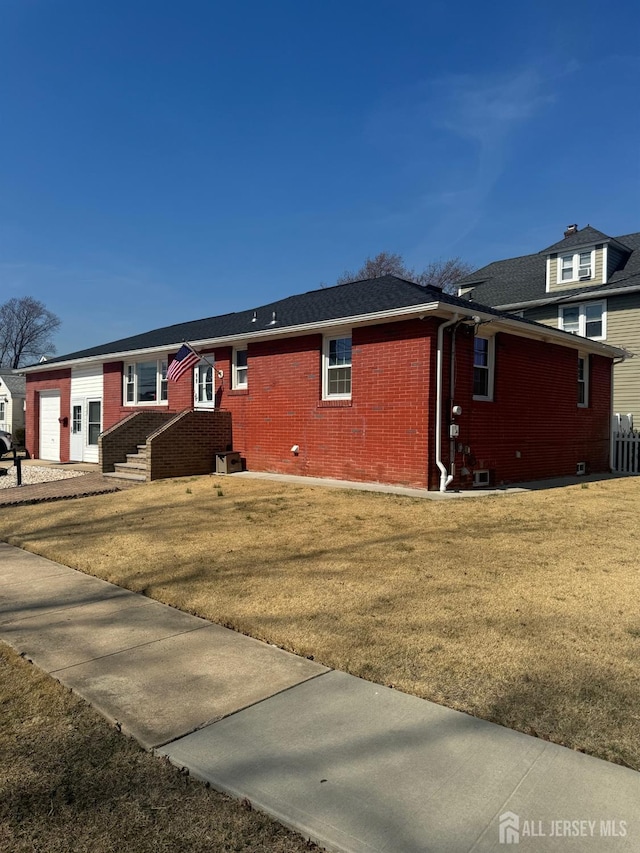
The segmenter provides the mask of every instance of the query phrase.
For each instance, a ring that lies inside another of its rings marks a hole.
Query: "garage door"
[[[60,461],[60,391],[54,392],[40,392],[40,415],[39,419],[40,437],[40,450],[39,455],[42,460]]]

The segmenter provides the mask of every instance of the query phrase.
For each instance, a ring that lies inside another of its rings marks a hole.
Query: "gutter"
[[[306,332],[329,332],[382,322],[396,321],[422,317],[427,314],[448,317],[455,315],[477,317],[486,322],[491,322],[519,336],[553,342],[565,346],[611,357],[623,357],[624,350],[584,338],[580,338],[580,346],[576,346],[576,336],[541,324],[535,324],[518,318],[502,317],[471,303],[468,308],[441,301],[437,301],[385,311],[283,327],[275,327],[215,338],[190,340],[189,344],[195,349],[220,347],[275,338],[283,339],[297,336]],[[157,357],[179,348],[183,340],[152,347],[124,350],[57,361],[45,362],[13,371],[21,375],[90,364],[132,360],[146,355]]]
[[[321,331],[326,332],[381,322],[409,319],[433,312],[442,307],[441,302],[430,302],[417,305],[359,315],[290,326],[265,328],[216,338],[192,339],[187,342],[195,349],[205,347],[212,348],[268,339],[294,337],[306,332]],[[115,351],[107,353],[36,364],[13,371],[21,374],[38,372],[92,363],[102,363],[133,359],[143,355],[158,356],[178,349],[185,340],[181,339],[176,341],[152,347]]]
[[[552,304],[557,304],[567,302],[577,302],[594,299],[603,299],[609,296],[621,295],[640,292],[640,285],[632,285],[632,286],[621,288],[612,288],[595,292],[594,289],[586,291],[581,291],[575,294],[554,297],[550,296],[540,299],[523,301],[494,306],[497,310],[510,312],[508,311],[518,310],[529,307],[537,307]]]
[[[439,325],[437,335],[436,385],[435,426],[435,458],[436,464],[440,471],[440,492],[445,493],[454,476],[448,472],[442,460],[442,390],[444,329],[456,324],[459,320],[459,316],[456,312],[453,318]]]

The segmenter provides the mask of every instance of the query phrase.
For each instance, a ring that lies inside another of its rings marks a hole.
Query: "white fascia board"
[[[535,300],[522,301],[515,303],[504,304],[495,306],[496,310],[509,312],[511,311],[543,306],[549,304],[556,304],[568,302],[580,302],[605,299],[613,295],[623,295],[629,293],[633,293],[640,292],[640,284],[628,287],[620,288],[611,288],[598,292],[582,291],[576,294],[542,298]]]
[[[547,326],[540,324],[534,326],[517,318],[504,318],[489,314],[485,315],[479,311],[473,313],[484,321],[492,323],[497,330],[501,329],[517,336],[538,340],[548,343],[556,344],[584,352],[602,355],[613,358],[625,358],[630,355],[626,350],[586,338],[581,337]]]
[[[213,348],[276,338],[283,339],[298,336],[307,332],[325,332],[390,321],[395,322],[434,312],[438,307],[443,308],[442,303],[430,302],[414,306],[406,306],[396,309],[315,322],[293,326],[278,327],[277,322],[274,327],[252,332],[244,332],[238,335],[187,341],[194,348]],[[93,363],[107,363],[113,361],[132,361],[145,356],[159,356],[180,348],[184,341],[176,341],[175,343],[149,348],[121,351],[50,363],[44,363],[21,369],[25,373],[36,373]],[[453,306],[446,306],[447,313],[455,313]]]
[[[308,332],[326,333],[384,322],[410,319],[428,314],[448,317],[459,315],[464,318],[478,318],[519,336],[552,341],[569,347],[621,358],[625,352],[614,347],[581,338],[579,344],[574,335],[547,327],[535,327],[516,318],[501,318],[473,307],[468,308],[438,301],[378,312],[281,328],[268,329],[219,338],[188,341],[194,349],[232,346],[236,343],[248,344],[253,341],[295,337]],[[36,373],[93,363],[105,363],[113,361],[130,361],[147,356],[160,356],[180,347],[182,341],[158,347],[118,352],[49,364],[44,363],[22,370],[26,373]]]

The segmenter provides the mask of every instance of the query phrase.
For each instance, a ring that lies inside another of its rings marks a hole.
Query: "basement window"
[[[158,360],[139,362],[125,364],[123,378],[123,399],[124,405],[155,405],[167,403],[167,359],[158,359]]]

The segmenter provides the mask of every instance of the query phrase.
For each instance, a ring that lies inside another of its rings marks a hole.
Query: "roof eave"
[[[254,341],[293,337],[309,332],[325,332],[391,321],[399,321],[431,314],[437,316],[461,315],[470,318],[478,317],[480,321],[489,322],[522,337],[544,340],[577,349],[604,354],[613,357],[622,357],[625,353],[617,348],[582,338],[578,347],[576,338],[568,333],[545,326],[536,327],[517,318],[499,317],[492,313],[484,311],[472,304],[468,308],[441,301],[436,301],[396,309],[285,327],[220,337],[188,341],[194,349],[205,348],[209,349]],[[172,344],[155,347],[109,353],[47,364],[39,364],[21,370],[28,374],[68,368],[91,363],[103,364],[108,362],[135,359],[141,356],[160,355],[178,348],[183,342],[178,340]]]
[[[379,323],[389,321],[399,321],[434,312],[441,302],[429,302],[413,306],[406,306],[396,309],[351,316],[284,327],[273,326],[274,328],[225,336],[187,341],[194,348],[213,348],[233,345],[237,343],[298,336],[307,332],[319,332]],[[185,342],[181,340],[160,346],[119,351],[73,359],[39,364],[24,368],[20,371],[27,374],[72,367],[93,363],[127,360],[149,355],[160,355],[178,348]]]
[[[555,304],[569,302],[577,302],[584,301],[591,298],[595,299],[604,298],[611,295],[621,295],[629,293],[640,292],[640,285],[633,285],[622,288],[610,288],[596,292],[582,291],[575,294],[558,296],[548,296],[534,300],[522,300],[518,302],[498,305],[495,306],[496,310],[509,312],[530,307],[537,307],[549,304]]]

